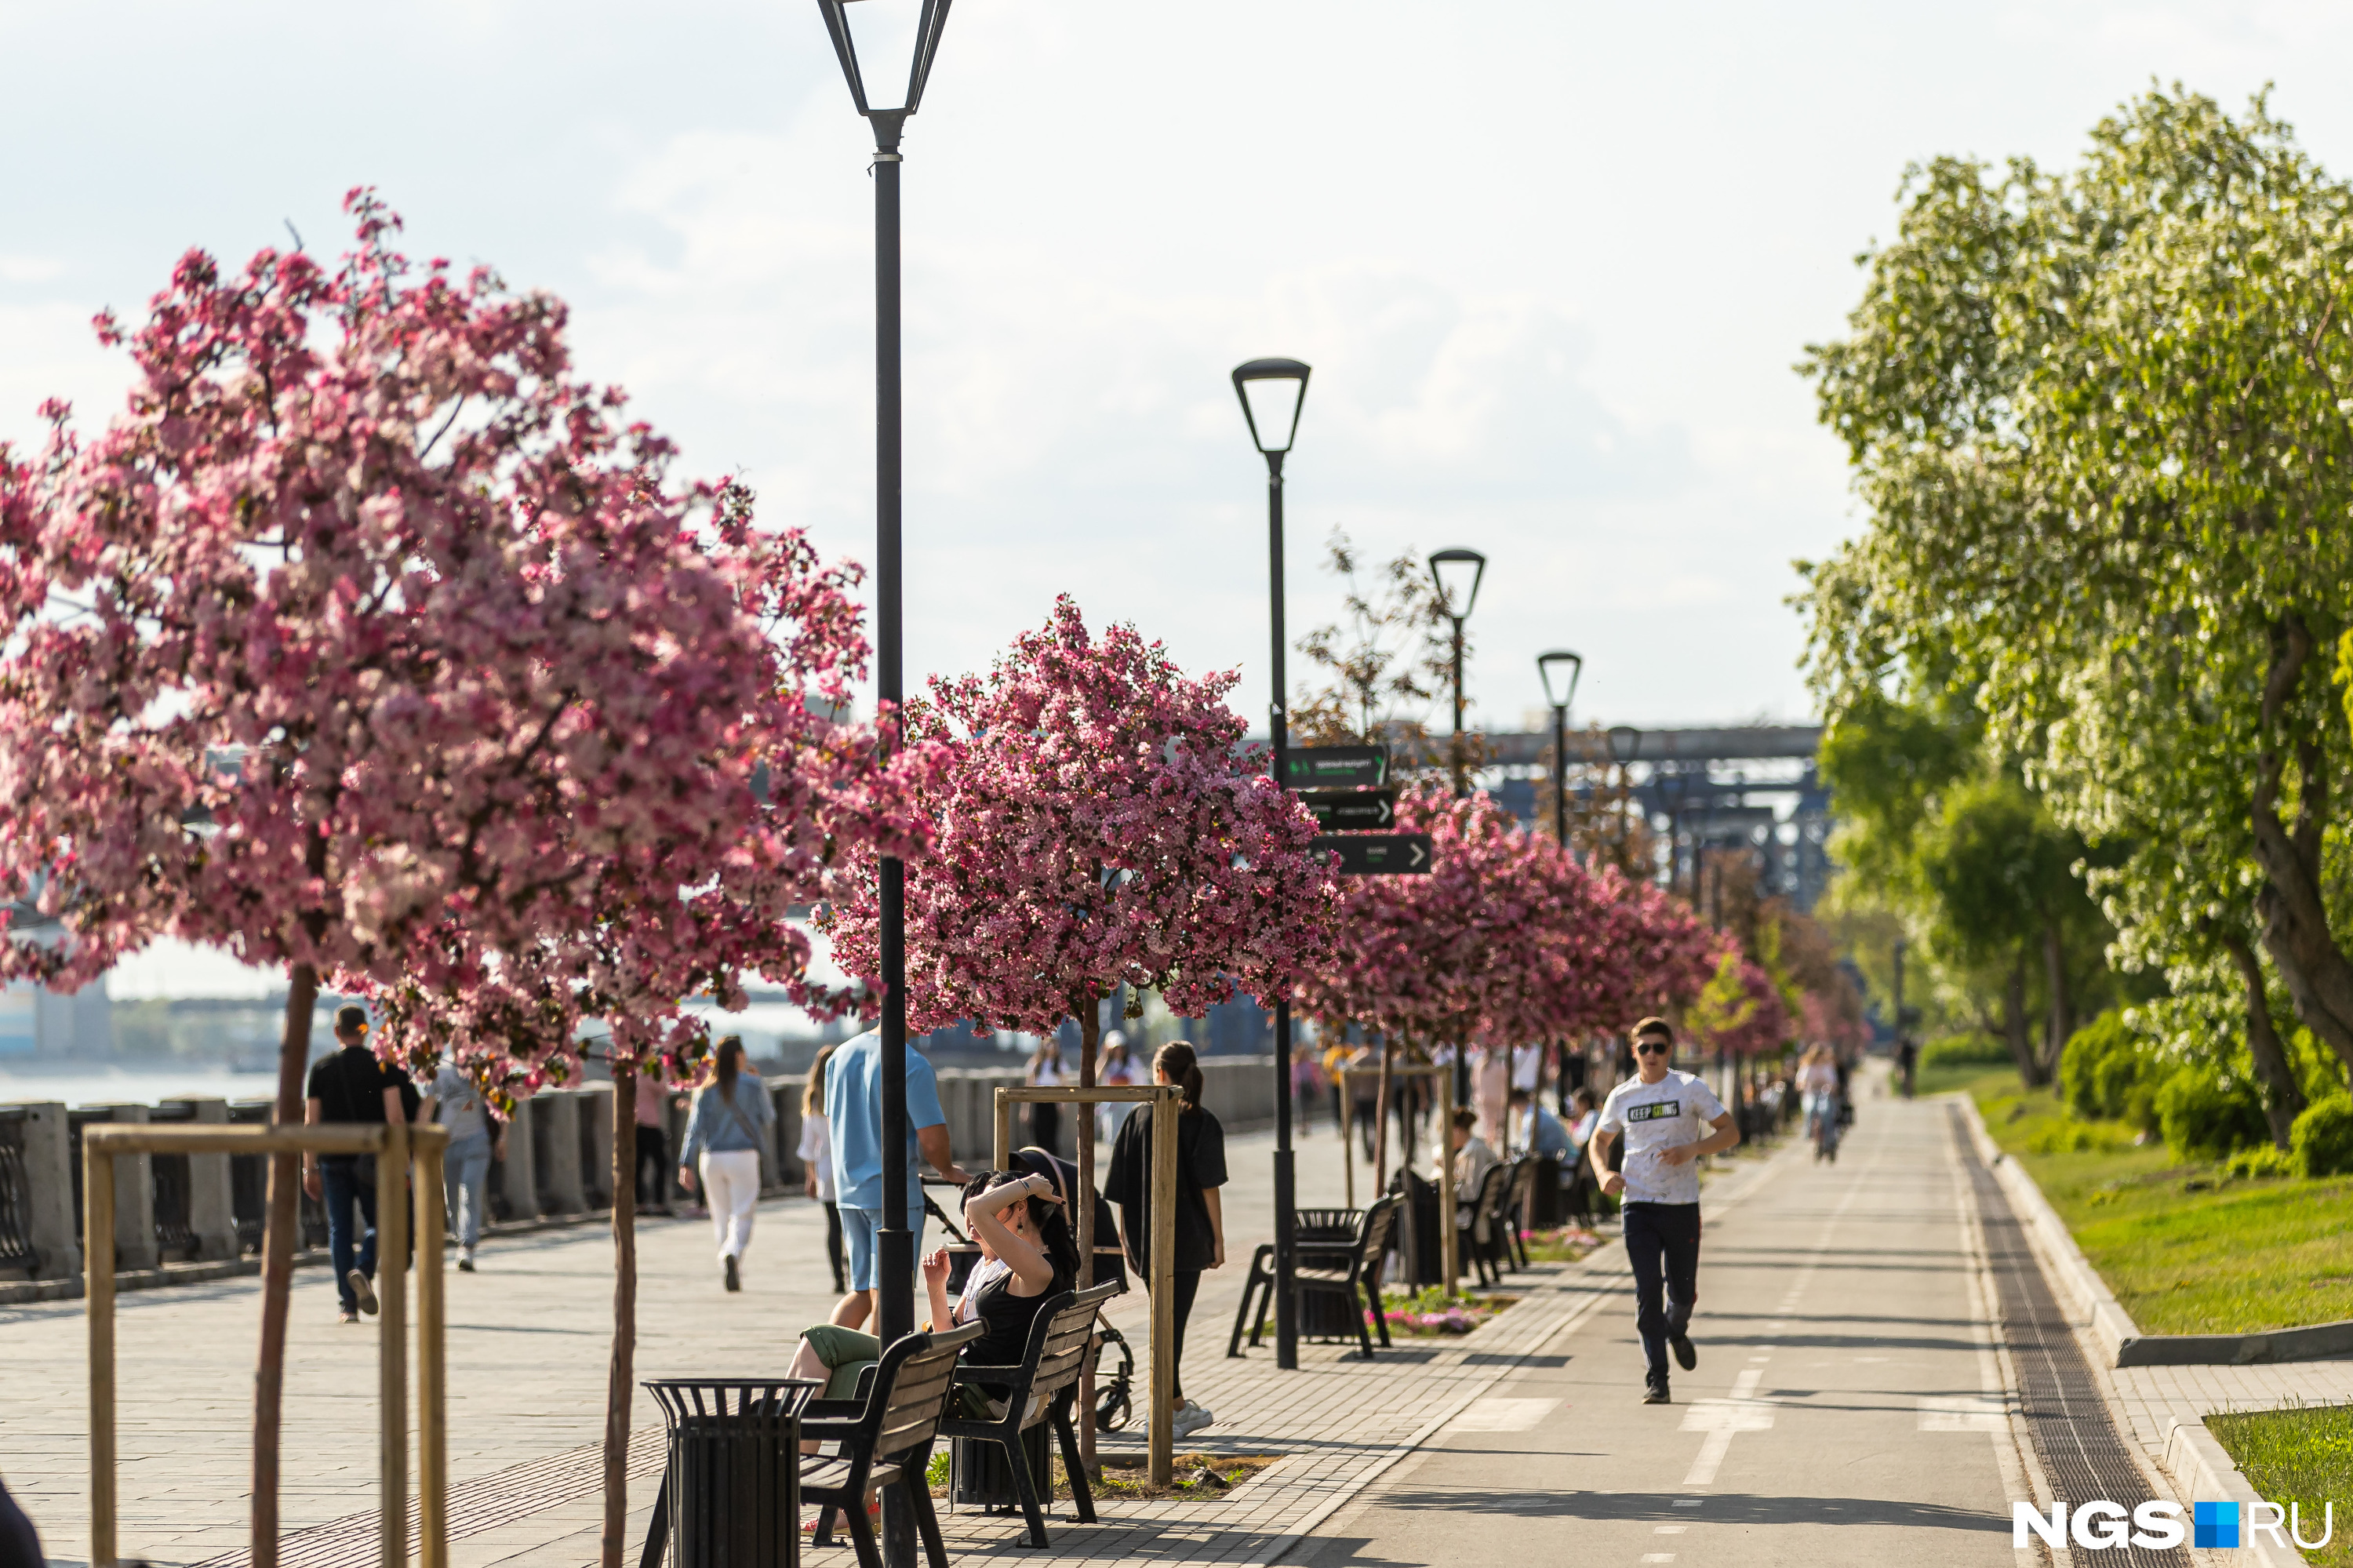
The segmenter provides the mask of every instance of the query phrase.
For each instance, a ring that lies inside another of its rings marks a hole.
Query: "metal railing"
[[[19,1271],[30,1278],[40,1261],[31,1238],[31,1196],[25,1158],[25,1128],[29,1113],[25,1107],[0,1107],[0,1270]]]

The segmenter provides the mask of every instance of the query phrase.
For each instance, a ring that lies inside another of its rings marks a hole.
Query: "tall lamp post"
[[[1567,762],[1566,748],[1567,717],[1581,676],[1582,656],[1573,652],[1553,651],[1539,655],[1536,662],[1546,699],[1553,711],[1556,768],[1556,835],[1557,844],[1567,847]],[[1556,671],[1560,672],[1563,684],[1556,691]]]
[[[951,0],[817,0],[859,113],[868,121],[874,137],[876,438],[877,539],[875,585],[878,704],[898,705],[905,695],[902,636],[900,148],[904,122],[918,110]],[[885,856],[880,861],[880,959],[885,996],[880,1024],[880,1144],[882,1159],[882,1223],[876,1234],[876,1331],[885,1345],[913,1331],[913,1255],[907,1163],[899,1152],[908,1148],[903,863]],[[904,1568],[915,1560],[913,1514],[896,1487],[884,1489],[883,1549],[892,1568]],[[860,42],[878,71],[871,90],[860,64]]]
[[[1458,799],[1469,793],[1461,737],[1464,714],[1463,625],[1473,606],[1487,559],[1481,553],[1469,548],[1456,547],[1438,551],[1428,557],[1440,610],[1451,621],[1453,736],[1451,745],[1452,792]]]
[[[1620,810],[1620,845],[1621,868],[1630,873],[1632,867],[1624,860],[1631,849],[1627,841],[1630,836],[1630,809],[1633,800],[1630,766],[1640,751],[1643,733],[1634,726],[1612,726],[1605,735],[1610,757],[1619,767],[1620,789],[1624,791]]]
[[[1288,789],[1283,514],[1283,463],[1293,441],[1311,367],[1292,358],[1261,358],[1237,366],[1231,376],[1252,440],[1267,464],[1271,645],[1270,724],[1274,778],[1279,787]],[[1277,995],[1274,1004],[1275,1046],[1273,1065],[1277,1142],[1273,1157],[1278,1368],[1292,1371],[1298,1366],[1297,1323],[1293,1285],[1296,1263],[1295,1186],[1291,1092],[1292,1020],[1287,996]]]

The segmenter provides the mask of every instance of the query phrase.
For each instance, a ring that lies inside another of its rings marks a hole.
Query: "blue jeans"
[[[1699,1204],[1669,1204],[1638,1202],[1625,1204],[1621,1213],[1622,1234],[1634,1277],[1638,1307],[1637,1328],[1646,1353],[1649,1383],[1664,1388],[1668,1380],[1668,1338],[1686,1332],[1695,1303],[1697,1265],[1702,1234]]]
[[[488,1174],[491,1160],[491,1138],[486,1132],[452,1140],[444,1156],[444,1181],[448,1222],[460,1246],[469,1250],[477,1245],[485,1219]]]
[[[377,1245],[376,1193],[373,1185],[362,1185],[357,1177],[355,1158],[328,1156],[320,1160],[324,1206],[328,1223],[330,1256],[342,1308],[348,1313],[357,1311],[357,1300],[348,1277],[354,1267],[371,1280],[375,1276]],[[354,1245],[354,1207],[358,1213],[356,1255]]]

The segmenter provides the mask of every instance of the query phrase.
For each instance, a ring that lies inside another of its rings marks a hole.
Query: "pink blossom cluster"
[[[1345,881],[1333,958],[1306,975],[1293,992],[1297,1006],[1329,1027],[1355,1024],[1404,1040],[1496,1047],[1622,1027],[1649,1012],[1663,1011],[1695,997],[1714,969],[1717,937],[1661,889],[1624,880],[1615,870],[1590,873],[1549,838],[1526,832],[1483,792],[1455,800],[1432,786],[1403,792],[1398,805],[1398,829],[1431,834],[1432,869],[1425,875],[1351,878]]]
[[[396,217],[355,190],[360,246],[331,274],[302,254],[263,250],[238,274],[192,250],[136,332],[100,318],[105,341],[128,344],[139,376],[125,413],[85,442],[53,403],[49,442],[37,456],[0,455],[0,896],[33,899],[63,939],[0,941],[0,976],[79,985],[158,935],[227,947],[249,963],[297,966],[380,999],[398,1053],[506,1060],[509,1088],[562,1071],[583,1018],[604,1016],[621,1053],[676,1052],[693,1042],[678,1003],[698,991],[735,1001],[747,970],[806,993],[809,945],[786,911],[822,895],[855,848],[920,849],[922,756],[885,764],[873,730],[838,721],[865,657],[850,569],[823,567],[799,534],[756,531],[740,486],[670,483],[670,444],[626,417],[622,395],[573,379],[561,302],[393,252]]]
[[[988,675],[932,680],[929,699],[908,705],[907,736],[942,756],[921,797],[936,834],[931,851],[906,868],[907,990],[911,1028],[928,1029],[964,1020],[1046,1033],[1119,985],[1158,990],[1173,1011],[1193,1015],[1243,991],[1268,998],[1327,957],[1336,894],[1332,874],[1310,849],[1314,818],[1265,774],[1263,758],[1243,748],[1244,722],[1225,705],[1233,673],[1187,678],[1159,645],[1122,624],[1091,634],[1076,604],[1063,597],[1045,628],[1021,635]],[[878,968],[878,900],[871,880],[833,909],[830,927],[844,967],[867,974]]]

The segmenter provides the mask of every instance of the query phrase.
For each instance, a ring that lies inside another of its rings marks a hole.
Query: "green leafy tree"
[[[2179,90],[2144,95],[2096,127],[2082,164],[2065,175],[1945,157],[1911,173],[1896,240],[1865,258],[1869,281],[1845,339],[1810,351],[1823,419],[1846,440],[1871,524],[1863,535],[1808,572],[1811,677],[1833,722],[1871,700],[1907,664],[1941,662],[1984,716],[1994,750],[2019,762],[2060,826],[2092,840],[2139,845],[2106,888],[2139,951],[2186,980],[2251,936],[2316,1038],[2353,1064],[2353,969],[2338,936],[2349,910],[2337,803],[2353,740],[2328,657],[2353,658],[2353,191],[2325,175],[2259,99],[2241,120]],[[2171,856],[2195,863],[2178,890],[2118,895]]]

